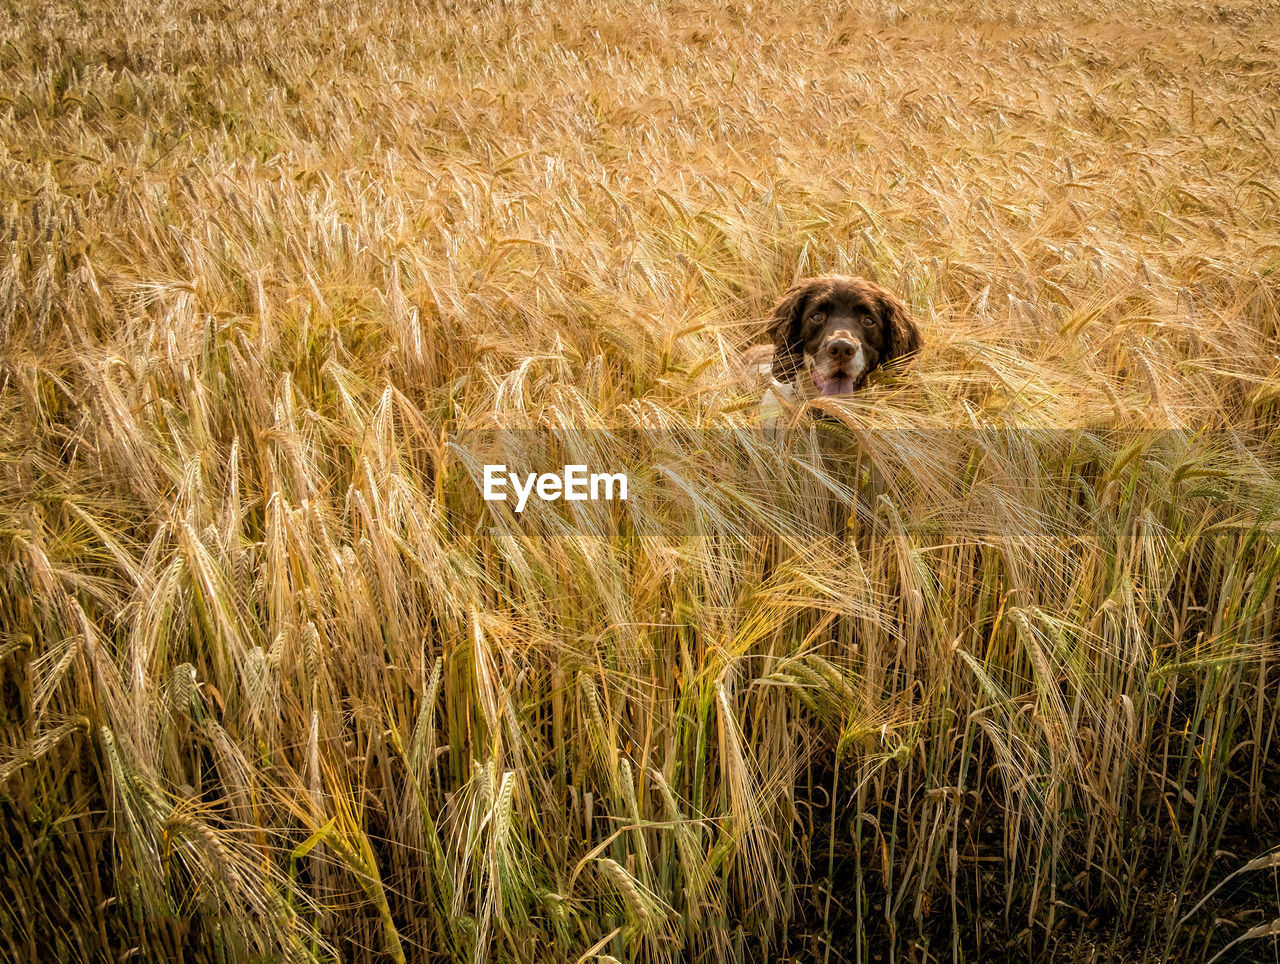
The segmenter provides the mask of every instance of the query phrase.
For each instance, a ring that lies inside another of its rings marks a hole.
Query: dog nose
[[[842,361],[848,360],[852,358],[857,350],[857,346],[852,340],[844,338],[839,338],[828,343],[827,349],[833,360]]]

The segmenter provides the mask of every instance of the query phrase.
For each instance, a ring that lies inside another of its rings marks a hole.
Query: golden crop
[[[1276,934],[1277,656],[1280,346],[1280,12],[1266,3],[760,3],[137,0],[30,0],[0,16],[0,957],[27,960],[925,961],[1230,959]],[[757,432],[756,397],[732,365],[788,282],[820,270],[862,273],[899,293],[921,321],[927,344],[915,361],[778,437]],[[604,470],[639,466],[627,503],[488,508],[478,496],[480,438]]]

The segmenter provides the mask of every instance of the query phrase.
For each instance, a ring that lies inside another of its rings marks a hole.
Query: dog
[[[758,345],[743,353],[744,367],[769,376],[771,383],[761,406],[766,415],[776,415],[784,405],[792,405],[817,397],[845,396],[859,391],[872,371],[889,361],[917,352],[922,342],[919,327],[904,304],[884,288],[864,278],[850,275],[827,274],[798,281],[784,292],[774,307],[769,326],[772,346]]]

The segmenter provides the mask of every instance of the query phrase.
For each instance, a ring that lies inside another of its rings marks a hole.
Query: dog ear
[[[892,294],[882,290],[879,294],[879,306],[885,339],[886,349],[883,361],[887,361],[916,352],[921,347],[922,337],[916,322],[904,304]]]
[[[768,330],[774,346],[772,377],[780,381],[792,380],[799,372],[802,364],[801,318],[813,286],[812,280],[804,280],[794,284],[784,292],[774,307]]]

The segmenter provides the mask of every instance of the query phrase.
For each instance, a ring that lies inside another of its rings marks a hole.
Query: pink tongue
[[[820,387],[820,392],[821,396],[830,396],[846,394],[852,394],[854,390],[854,381],[852,377],[846,376],[841,376],[834,378],[828,379],[823,382]]]

